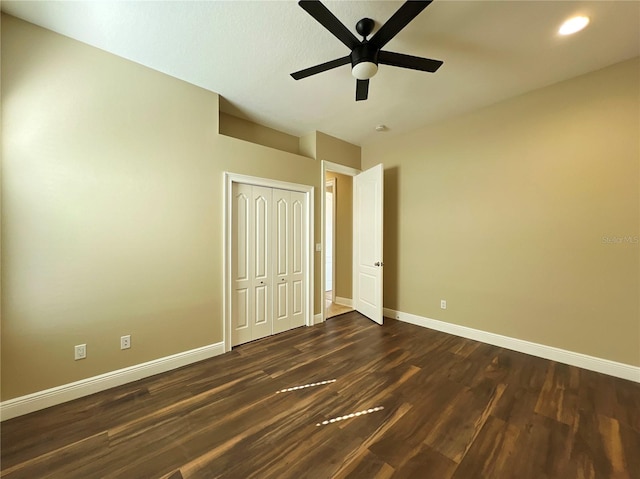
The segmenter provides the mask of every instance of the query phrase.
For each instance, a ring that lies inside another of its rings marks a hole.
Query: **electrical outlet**
[[[120,346],[122,350],[127,349],[129,349],[131,346],[131,336],[129,335],[125,335],[120,338]]]
[[[74,348],[74,359],[76,360],[85,359],[86,357],[86,344],[82,344],[80,345],[76,345]]]
[[[440,305],[441,309],[447,309],[447,301],[445,300],[441,300]]]

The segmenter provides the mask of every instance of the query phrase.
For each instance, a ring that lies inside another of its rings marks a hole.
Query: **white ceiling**
[[[222,110],[295,135],[318,130],[360,145],[380,135],[392,135],[489,104],[640,55],[640,1],[466,1],[436,0],[386,46],[386,50],[443,60],[444,64],[435,75],[382,65],[370,84],[368,101],[355,102],[355,82],[348,65],[296,82],[289,73],[349,54],[348,49],[292,1],[2,1],[2,11],[220,94]],[[325,1],[325,5],[355,33],[355,22],[365,16],[383,24],[403,2],[395,1]],[[563,20],[577,14],[589,15],[592,25],[571,37],[560,37],[556,32]],[[390,131],[376,134],[374,126],[385,123]]]

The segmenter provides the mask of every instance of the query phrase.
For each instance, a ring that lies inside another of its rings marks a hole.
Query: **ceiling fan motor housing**
[[[350,56],[351,60],[352,67],[356,65],[361,62],[370,62],[378,64],[378,59],[379,49],[369,43],[365,41],[353,49]]]
[[[371,78],[377,72],[379,48],[373,46],[365,40],[359,45],[354,48],[351,53],[350,58],[352,66],[352,73],[354,77],[362,80]]]

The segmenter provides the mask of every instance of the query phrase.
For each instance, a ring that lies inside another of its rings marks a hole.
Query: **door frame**
[[[312,186],[287,182],[265,178],[256,177],[228,172],[224,172],[223,229],[223,256],[224,260],[223,295],[223,331],[224,351],[228,352],[232,349],[231,342],[231,305],[232,281],[231,277],[232,229],[232,183],[239,183],[305,193],[307,205],[306,234],[307,253],[305,261],[305,267],[306,271],[305,278],[307,285],[306,291],[307,297],[305,308],[305,326],[313,326],[314,291],[314,194],[316,189]]]
[[[325,160],[322,160],[321,171],[321,180],[320,184],[324,186],[326,179],[326,173],[329,171],[353,177],[361,173],[361,170]],[[326,258],[325,251],[325,223],[326,219],[325,214],[325,197],[323,193],[321,200],[321,219],[320,224],[321,230],[320,234],[321,246],[321,279],[322,289],[324,289],[325,281],[325,264]],[[323,293],[321,304],[320,322],[326,321],[326,311],[324,295]],[[353,288],[351,295],[353,299]]]
[[[337,182],[335,178],[325,180],[325,195],[323,199],[326,203],[327,188],[331,188],[332,199],[332,234],[331,238],[332,252],[332,259],[331,263],[332,269],[332,302],[335,302],[335,281],[336,277],[335,273],[336,237],[336,215],[337,211],[336,202],[336,190]],[[323,290],[326,296],[326,284],[323,285]],[[325,227],[326,225],[326,217],[327,211],[325,208]],[[323,245],[323,250],[326,245],[326,237],[325,239],[325,245]],[[324,265],[326,269],[326,262]],[[326,279],[326,273],[325,275],[325,281]]]

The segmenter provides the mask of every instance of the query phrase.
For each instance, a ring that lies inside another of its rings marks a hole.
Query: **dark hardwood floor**
[[[387,319],[381,327],[352,312],[317,326],[294,330],[236,348],[228,354],[2,423],[1,435],[1,477],[12,478],[297,478],[412,478],[457,479],[640,478],[640,385],[619,379]],[[327,383],[286,391],[282,390],[336,379]]]

